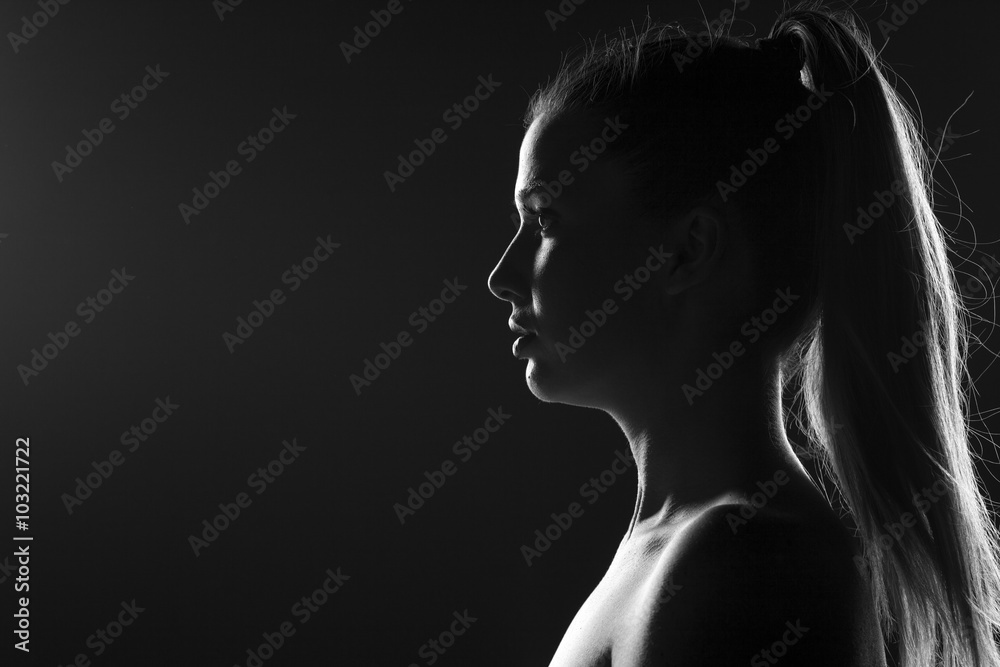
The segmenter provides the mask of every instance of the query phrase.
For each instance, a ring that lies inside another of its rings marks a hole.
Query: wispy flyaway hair
[[[726,34],[687,31],[675,24],[645,24],[633,34],[590,44],[532,97],[524,123],[581,113],[599,123],[604,116],[620,116],[630,129],[606,150],[627,168],[636,201],[665,218],[704,201],[722,202],[751,238],[760,303],[747,304],[748,312],[760,312],[778,286],[803,296],[797,316],[780,319],[767,348],[780,364],[790,428],[798,427],[849,512],[863,549],[863,569],[869,578],[884,631],[897,641],[903,666],[1000,666],[996,635],[1000,629],[1000,573],[997,531],[978,480],[969,441],[967,369],[969,314],[959,295],[947,243],[950,237],[933,212],[931,163],[916,118],[886,78],[887,69],[852,15],[809,2],[784,10],[760,46]],[[902,340],[923,342],[903,356]],[[905,526],[887,539],[886,526]]]

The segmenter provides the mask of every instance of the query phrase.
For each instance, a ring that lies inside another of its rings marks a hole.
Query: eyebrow
[[[511,202],[516,209],[519,201],[523,202],[530,197],[540,191],[544,191],[544,183],[540,180],[534,180],[520,190],[518,192],[515,198]]]

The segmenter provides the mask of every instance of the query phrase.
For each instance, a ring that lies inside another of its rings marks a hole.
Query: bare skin
[[[783,665],[883,665],[882,646],[865,582],[853,564],[854,542],[797,459],[782,427],[776,362],[752,345],[701,395],[686,394],[681,387],[694,385],[697,373],[738,340],[755,293],[786,287],[758,285],[737,219],[718,202],[708,202],[667,221],[650,218],[630,194],[628,180],[620,163],[599,155],[579,171],[579,149],[596,137],[608,138],[607,123],[577,115],[553,121],[545,116],[533,123],[522,142],[515,192],[523,223],[488,280],[492,293],[512,304],[512,321],[535,334],[520,350],[529,389],[538,399],[604,410],[619,424],[631,447],[638,473],[637,507],[612,564],[570,626],[551,663],[552,667],[772,664],[760,651],[775,648]],[[604,322],[578,349],[569,344],[570,328],[579,326],[608,299],[615,301]],[[554,184],[564,169],[573,177],[557,196],[524,192],[539,182]],[[762,494],[770,480],[776,492]]]

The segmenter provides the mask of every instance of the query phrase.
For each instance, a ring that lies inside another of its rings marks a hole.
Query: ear
[[[663,286],[667,295],[675,295],[700,283],[712,275],[721,260],[728,241],[728,230],[724,213],[718,209],[708,205],[699,205],[668,224],[666,234],[674,259],[672,271],[664,279]]]

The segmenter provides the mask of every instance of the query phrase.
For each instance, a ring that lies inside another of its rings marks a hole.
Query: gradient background
[[[596,411],[539,403],[523,385],[524,362],[511,357],[508,304],[492,297],[485,282],[514,232],[508,217],[527,97],[557,69],[562,52],[587,38],[642,19],[699,19],[697,2],[586,2],[553,31],[543,13],[559,2],[410,2],[348,65],[338,46],[386,2],[243,2],[220,21],[212,2],[67,3],[18,53],[0,46],[3,209],[0,232],[2,442],[13,452],[15,437],[31,438],[31,656],[4,645],[5,664],[69,664],[83,652],[97,665],[245,665],[247,650],[290,619],[297,631],[266,664],[426,665],[418,649],[465,609],[478,620],[435,665],[546,665],[574,613],[604,572],[629,522],[634,502],[634,471],[621,478],[528,568],[519,549],[580,496],[580,486],[605,469],[628,444],[611,419]],[[931,138],[974,91],[949,128],[962,136],[943,155],[937,204],[963,258],[996,256],[995,133],[987,129],[996,108],[995,31],[1000,5],[929,0],[890,38],[883,55],[910,88]],[[276,287],[288,300],[231,355],[220,337]],[[988,322],[974,329],[986,345],[971,358],[984,418],[1000,400]],[[347,378],[404,329],[415,341],[358,397]],[[232,158],[244,168],[206,210],[185,225],[177,208]],[[27,387],[15,369],[71,319],[82,331]],[[447,458],[459,469],[403,526],[392,508]],[[187,538],[244,490],[253,503],[196,558]],[[439,126],[449,138],[392,193],[382,174]],[[106,116],[117,127],[60,184],[50,166]],[[243,163],[236,146],[284,106],[297,117],[251,164]],[[62,495],[117,448],[126,461],[70,515]],[[166,396],[181,406],[141,447],[129,453],[118,438]],[[259,496],[246,479],[293,437],[308,449]],[[89,325],[74,311],[122,266],[137,278]],[[456,277],[469,288],[424,332],[416,335],[407,318]],[[513,417],[468,461],[461,463],[450,448],[500,406]],[[342,246],[294,293],[279,278],[327,235]],[[132,599],[146,611],[98,658],[85,641]],[[109,104],[157,65],[171,74],[123,121],[112,115]],[[289,609],[339,567],[351,579],[304,625]],[[490,75],[503,84],[455,131],[442,122],[442,113]],[[732,32],[766,34],[780,3],[753,0]],[[19,30],[22,16],[40,11],[35,2],[12,0],[0,7],[0,30]],[[872,1],[858,7],[879,46],[886,44],[874,22],[892,7]],[[986,442],[981,473],[998,499],[996,450]],[[5,514],[13,521],[13,460],[0,476]],[[12,578],[1,575],[9,639],[15,600]],[[704,14],[712,19],[731,3],[703,0]],[[993,318],[993,301],[980,299],[979,316]],[[15,549],[11,525],[0,560]],[[995,419],[984,419],[974,428],[993,431]]]

